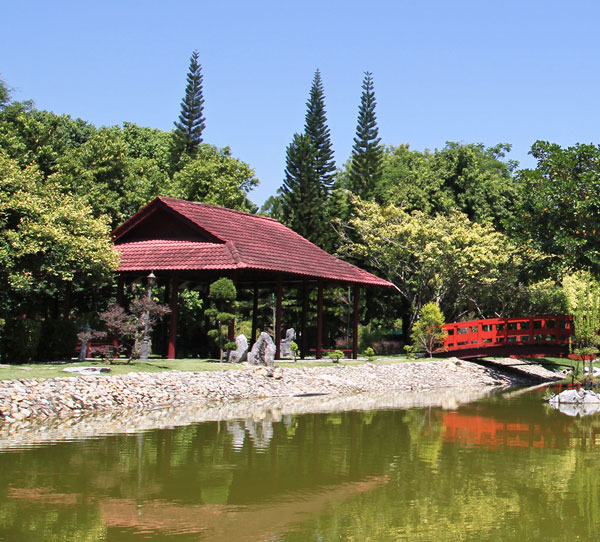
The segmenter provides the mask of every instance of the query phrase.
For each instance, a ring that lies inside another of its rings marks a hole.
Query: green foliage
[[[110,240],[110,229],[104,218],[92,218],[90,209],[82,199],[65,194],[50,181],[44,181],[35,166],[21,170],[15,162],[0,154],[0,314],[10,312],[46,315],[52,309],[57,316],[59,299],[65,297],[69,290],[72,306],[81,308],[89,299],[90,294],[112,281],[112,273],[118,264],[118,257]]]
[[[10,91],[4,80],[0,78],[0,110],[1,110],[9,104],[11,98]]]
[[[195,153],[195,159],[186,162],[182,169],[173,176],[173,187],[171,195],[192,201],[199,201],[210,204],[256,213],[257,207],[247,199],[247,195],[258,183],[253,170],[249,165],[231,156],[231,150],[227,147],[222,149],[206,144],[198,147]]]
[[[187,77],[187,84],[184,97],[181,103],[181,110],[178,121],[174,123],[175,125],[174,138],[174,150],[177,157],[182,153],[193,158],[202,142],[202,136],[205,125],[205,119],[203,114],[204,104],[202,82],[201,66],[198,62],[198,51],[194,50],[190,58],[190,62]]]
[[[354,205],[357,213],[341,231],[343,238],[342,253],[361,261],[395,284],[400,294],[412,311],[410,326],[422,306],[431,301],[437,302],[453,321],[473,312],[483,318],[497,313],[502,306],[502,296],[510,297],[512,290],[506,286],[517,284],[524,261],[531,262],[540,256],[533,251],[515,246],[505,235],[494,230],[493,226],[473,223],[464,214],[438,215],[429,217],[420,212],[408,213],[393,205],[382,206],[357,200]]]
[[[503,161],[511,146],[503,143],[489,148],[481,144],[461,144],[449,142],[442,150],[420,152],[410,150],[408,145],[386,148],[383,158],[383,171],[381,180],[373,190],[372,196],[378,203],[399,205],[407,211],[419,210],[428,216],[436,214],[450,214],[456,211],[466,214],[471,221],[482,223],[492,222],[496,229],[504,230],[504,224],[513,219],[519,195],[516,182],[512,174],[516,166],[515,162]],[[351,186],[347,170],[340,178],[340,182],[346,186]]]
[[[573,352],[578,355],[585,356],[595,355],[599,352],[600,340],[598,333],[600,329],[600,284],[594,276],[588,271],[578,271],[564,277],[562,283],[568,309],[573,318],[575,336],[573,340],[574,347]]]
[[[314,166],[314,150],[309,136],[305,135],[294,134],[293,142],[287,147],[285,177],[281,192],[281,216],[284,223],[293,230],[315,244],[323,246],[323,226],[322,215],[323,203],[319,178]]]
[[[349,189],[363,199],[370,199],[382,178],[383,148],[380,144],[375,111],[376,102],[371,72],[365,72],[362,88],[363,88],[354,143],[350,160],[349,182]]]
[[[299,345],[294,341],[291,341],[289,347],[294,359],[294,362],[296,362],[300,351]]]
[[[522,239],[533,243],[538,249],[551,256],[552,267],[559,271],[570,267],[576,269],[591,268],[596,274],[600,273],[600,175],[600,145],[580,144],[563,149],[559,145],[537,140],[530,153],[537,161],[537,168],[519,171],[522,201],[517,218],[512,224],[513,234]]]
[[[371,358],[375,356],[375,352],[373,348],[372,347],[368,347],[364,350],[363,354],[370,359]]]
[[[210,308],[205,311],[205,315],[212,320],[216,327],[208,331],[207,335],[214,340],[219,348],[219,362],[223,361],[224,351],[236,348],[236,344],[228,341],[228,326],[235,318],[235,302],[237,295],[237,291],[233,281],[227,278],[221,278],[211,284],[209,290],[209,294]]]
[[[339,363],[339,360],[343,358],[344,357],[344,353],[340,350],[333,350],[335,351],[328,352],[328,356],[332,361],[334,363]]]
[[[383,331],[377,327],[372,323],[365,325],[360,325],[358,333],[358,348],[360,352],[366,352],[367,348],[372,348],[375,343],[383,340],[385,335]]]
[[[23,168],[36,163],[42,176],[47,177],[56,172],[61,158],[90,139],[95,132],[95,128],[81,119],[73,119],[68,115],[57,115],[52,112],[37,110],[29,102],[14,102],[0,111],[0,146],[8,156],[16,161]]]
[[[317,69],[315,73],[310,92],[305,120],[305,128],[304,132],[310,139],[314,154],[314,170],[320,184],[321,193],[321,197],[325,200],[329,194],[333,181],[335,170],[335,166],[334,157],[330,135],[330,131],[327,124],[324,90],[320,71]]]
[[[431,356],[434,351],[442,344],[447,335],[446,331],[442,327],[445,323],[444,316],[439,306],[433,302],[429,302],[423,306],[420,311],[418,320],[412,327],[412,333],[411,337],[414,345],[422,349]]]

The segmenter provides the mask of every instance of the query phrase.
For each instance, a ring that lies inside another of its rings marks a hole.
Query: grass
[[[65,368],[86,366],[87,367],[110,367],[110,374],[125,374],[131,372],[160,372],[177,370],[182,371],[199,371],[238,370],[244,367],[240,364],[220,363],[216,360],[206,359],[178,359],[174,360],[160,359],[151,359],[147,361],[134,361],[127,363],[123,359],[111,365],[96,360],[43,363],[30,363],[5,366],[0,364],[0,380],[9,380],[35,378],[50,378],[76,376],[76,374],[63,372]],[[275,366],[288,367],[321,367],[344,366],[358,366],[363,365],[367,362],[363,360],[343,360],[337,363],[324,359],[319,361],[309,360],[295,362],[291,361],[277,361]],[[411,361],[405,357],[399,357],[369,360],[371,363],[384,364],[390,364]]]

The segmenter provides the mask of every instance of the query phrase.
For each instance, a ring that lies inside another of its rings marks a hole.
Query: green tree
[[[0,111],[0,146],[7,155],[15,160],[24,168],[33,163],[37,164],[41,173],[47,177],[56,172],[61,158],[90,139],[96,131],[94,127],[80,119],[73,119],[68,115],[57,115],[51,112],[35,109],[30,102],[14,102]]]
[[[287,148],[285,178],[278,197],[280,205],[274,204],[273,208],[280,212],[283,223],[322,248],[328,250],[332,249],[333,233],[329,227],[330,213],[328,202],[332,187],[335,165],[324,103],[324,92],[320,72],[316,70],[307,105],[304,134],[295,134],[291,143]]]
[[[564,277],[562,283],[568,309],[573,318],[575,336],[574,341],[575,345],[574,353],[590,360],[599,352],[600,340],[598,333],[600,329],[600,285],[589,271],[580,270]]]
[[[540,257],[536,252],[514,245],[507,236],[494,230],[491,225],[471,222],[466,215],[459,213],[429,217],[418,211],[409,213],[393,205],[381,206],[374,203],[355,200],[356,214],[340,232],[342,236],[341,253],[358,259],[395,284],[410,311],[410,328],[422,306],[431,301],[438,303],[447,317],[458,320],[466,316],[489,317],[505,313],[504,303],[508,303],[525,261],[534,261]]]
[[[374,189],[373,197],[378,203],[402,206],[408,211],[419,210],[430,216],[436,213],[447,214],[458,211],[467,215],[470,220],[481,223],[492,222],[497,230],[504,231],[506,223],[513,220],[519,197],[517,182],[512,176],[517,163],[504,160],[510,148],[506,143],[487,148],[481,144],[461,144],[449,142],[443,149],[423,152],[410,150],[407,144],[385,149],[381,181]]]
[[[305,128],[304,132],[310,139],[314,154],[314,169],[319,182],[321,191],[320,196],[325,201],[333,184],[335,169],[334,155],[326,115],[324,89],[320,72],[317,68],[315,73],[310,92],[305,120]]]
[[[569,267],[577,269],[589,268],[596,274],[600,273],[600,145],[580,144],[563,149],[558,145],[538,140],[532,147],[530,154],[537,160],[537,169],[526,169],[519,172],[521,192],[521,205],[512,224],[512,234],[522,240],[532,242],[537,248],[550,256],[552,260],[549,266],[558,272]]]
[[[35,166],[22,170],[16,162],[0,153],[0,328],[3,320],[8,330],[17,321],[23,321],[23,316],[46,327],[46,323],[58,330],[53,322],[69,314],[74,309],[86,313],[103,300],[106,287],[112,283],[112,274],[118,264],[118,256],[112,246],[109,227],[105,218],[94,218],[85,200],[64,193],[52,182],[44,179]],[[48,351],[56,347],[51,342],[41,341],[37,359],[49,357]],[[4,340],[10,340],[10,333],[2,333]]]
[[[10,103],[11,95],[10,90],[3,79],[0,78],[0,110]]]
[[[382,178],[383,148],[380,144],[375,111],[376,102],[371,72],[365,72],[362,88],[362,92],[355,138],[350,162],[349,179],[349,189],[363,199],[370,199]]]
[[[219,361],[222,362],[225,350],[229,350],[236,347],[236,342],[228,342],[228,326],[235,320],[235,302],[237,295],[237,291],[233,282],[227,278],[221,278],[211,284],[209,290],[210,308],[205,311],[206,316],[210,318],[217,327],[208,332],[209,337],[214,339],[219,349]]]
[[[178,158],[182,153],[190,157],[194,157],[199,147],[203,141],[203,131],[205,127],[205,119],[203,113],[204,105],[201,66],[198,62],[199,53],[195,49],[190,58],[190,62],[187,77],[187,84],[184,97],[181,103],[181,110],[178,121],[174,123],[175,127],[174,136],[174,148]]]
[[[429,302],[420,309],[418,320],[413,324],[411,337],[414,345],[422,349],[431,357],[433,352],[442,344],[448,333],[442,328],[445,323],[444,316],[439,306],[434,302]]]
[[[181,170],[174,174],[172,195],[189,200],[207,203],[250,212],[256,212],[257,208],[246,196],[259,182],[255,175],[254,171],[248,164],[231,156],[231,150],[227,147],[220,149],[211,145],[203,144],[198,148],[195,159],[187,162]]]
[[[314,150],[309,135],[294,134],[293,142],[288,146],[286,154],[286,166],[284,183],[281,189],[281,213],[283,221],[286,225],[307,239],[318,245],[323,245],[323,231],[322,214],[319,210],[323,204],[317,173],[314,164]]]

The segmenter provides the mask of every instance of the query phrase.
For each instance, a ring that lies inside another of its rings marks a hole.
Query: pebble
[[[264,370],[252,366],[236,371],[133,373],[122,375],[92,375],[46,379],[25,379],[0,381],[0,422],[20,421],[27,418],[48,417],[76,412],[116,411],[126,409],[144,410],[176,406],[205,405],[212,402],[223,403],[245,399],[293,397],[302,394],[323,394],[335,396],[363,393],[388,393],[394,391],[427,392],[454,388],[475,389],[508,386],[511,382],[510,378],[493,370],[469,362],[450,359],[439,361],[426,361],[386,364],[301,368],[289,367]]]

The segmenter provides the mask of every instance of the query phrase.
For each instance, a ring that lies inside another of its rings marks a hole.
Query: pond
[[[394,408],[301,414],[256,415],[246,420],[205,422],[67,441],[43,438],[43,428],[36,445],[15,447],[15,434],[0,454],[0,540],[9,541],[240,541],[489,541],[596,540],[600,523],[600,451],[596,445],[600,417],[573,418],[552,409],[542,401],[544,390],[497,393],[469,403],[423,408]]]

